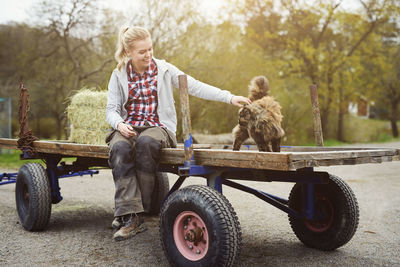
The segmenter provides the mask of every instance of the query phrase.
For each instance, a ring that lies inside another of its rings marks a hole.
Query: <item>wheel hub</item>
[[[203,230],[201,228],[197,227],[195,227],[195,228],[188,231],[185,236],[185,240],[192,242],[193,242],[196,246],[198,242],[204,241],[203,238]]]
[[[190,260],[195,261],[202,259],[206,254],[208,250],[209,244],[208,232],[207,231],[206,226],[201,217],[194,212],[190,211],[185,211],[179,214],[175,220],[173,231],[174,240],[177,247],[180,253],[185,257]]]
[[[323,232],[329,229],[331,226],[333,222],[334,214],[334,209],[333,205],[330,200],[326,197],[320,194],[316,194],[316,212],[315,219],[313,220],[307,220],[307,218],[304,222],[306,227],[310,230],[314,232]]]

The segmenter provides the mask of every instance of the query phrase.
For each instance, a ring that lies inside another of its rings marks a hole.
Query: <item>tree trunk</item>
[[[67,140],[69,139],[70,129],[68,123],[69,125],[69,123],[68,119],[64,117],[63,122],[63,126],[65,138]]]
[[[62,120],[58,114],[55,116],[56,120],[56,128],[57,140],[61,140],[63,129],[63,127]]]
[[[346,111],[346,105],[343,94],[343,89],[344,85],[342,73],[339,73],[340,80],[339,95],[339,104],[338,123],[337,136],[337,140],[344,142],[344,115]]]
[[[391,123],[392,133],[393,137],[397,138],[399,135],[397,124],[397,122],[398,121],[391,119]]]
[[[332,85],[333,81],[333,72],[329,71],[327,75],[327,87],[328,91],[326,92],[328,93],[326,99],[325,104],[324,102],[325,106],[322,110],[321,118],[323,130],[323,134],[326,139],[329,138],[329,122],[331,103],[332,105],[333,99],[334,89]]]
[[[341,105],[339,106],[338,123],[337,136],[337,140],[343,142],[345,141],[343,131],[344,133],[344,116],[345,112]]]
[[[41,131],[40,122],[40,118],[38,118],[40,117],[36,118],[36,133],[35,133],[37,137],[41,138]]]
[[[397,124],[398,116],[398,107],[399,101],[396,101],[396,99],[392,101],[391,102],[391,113],[392,113],[390,117],[392,133],[393,137],[397,138],[399,135]]]
[[[327,103],[324,104],[325,107],[321,109],[321,122],[323,134],[326,140],[328,137],[328,124],[330,112],[329,111],[329,107],[327,107]]]

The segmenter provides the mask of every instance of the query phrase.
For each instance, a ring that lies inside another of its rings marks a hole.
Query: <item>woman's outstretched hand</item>
[[[239,107],[243,107],[243,104],[240,103],[248,104],[251,104],[251,100],[246,97],[240,96],[233,96],[231,99],[231,104],[232,104]]]

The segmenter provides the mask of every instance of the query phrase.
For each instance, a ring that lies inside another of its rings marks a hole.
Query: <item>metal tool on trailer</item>
[[[238,218],[232,206],[222,192],[222,184],[254,195],[288,214],[290,224],[296,236],[307,246],[322,250],[333,250],[347,243],[353,237],[358,225],[358,205],[354,194],[349,186],[340,178],[325,172],[314,171],[313,167],[339,165],[350,165],[366,163],[377,163],[399,160],[400,149],[309,147],[282,147],[281,152],[233,151],[214,145],[193,145],[190,130],[189,106],[187,100],[185,78],[181,77],[181,82],[184,124],[185,138],[184,147],[162,149],[159,171],[178,174],[179,178],[168,192],[168,178],[164,175],[158,175],[154,197],[154,212],[160,209],[160,234],[165,254],[170,262],[178,266],[211,265],[231,266],[235,263],[240,253],[242,235]],[[92,167],[108,167],[108,146],[42,141],[33,141],[31,145],[36,154],[23,153],[22,158],[41,158],[46,160],[46,171],[41,164],[25,164],[19,170],[16,187],[16,195],[17,207],[21,223],[25,229],[32,231],[45,229],[50,219],[51,205],[61,200],[58,180],[64,172],[88,170]],[[281,181],[295,183],[287,200],[244,185],[232,180],[247,180],[263,182]],[[198,176],[206,178],[208,186],[196,185],[180,188],[185,179],[191,176]],[[16,139],[0,139],[0,148],[17,149],[18,144]],[[77,157],[76,161],[70,165],[59,163],[64,157]]]

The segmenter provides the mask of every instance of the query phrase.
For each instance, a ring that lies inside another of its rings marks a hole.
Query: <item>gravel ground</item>
[[[358,229],[352,240],[344,246],[332,252],[323,252],[305,247],[296,237],[290,227],[286,214],[251,195],[224,186],[223,191],[237,212],[243,232],[243,247],[238,266],[400,266],[400,161],[390,163],[320,168],[344,179],[354,191],[360,207],[360,220]],[[145,217],[149,230],[121,243],[112,241],[113,231],[110,227],[113,216],[113,197],[114,189],[110,170],[102,170],[99,175],[62,179],[60,185],[64,200],[60,203],[52,206],[52,215],[48,229],[42,232],[26,232],[19,223],[15,205],[15,184],[0,186],[0,266],[69,266],[73,265],[96,266],[168,266],[162,250],[158,233],[158,217]],[[246,185],[286,198],[290,191],[292,183],[269,183],[245,182]],[[191,178],[183,185],[196,184],[206,184],[203,178]],[[400,147],[398,142],[378,146]],[[169,175],[171,185],[176,180],[177,176]]]

